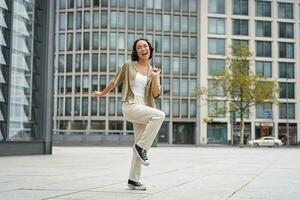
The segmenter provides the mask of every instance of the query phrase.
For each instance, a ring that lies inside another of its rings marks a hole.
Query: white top
[[[137,72],[134,83],[131,89],[132,89],[133,92],[135,96],[137,96],[144,97],[145,95],[146,86],[147,82],[147,76],[145,76],[141,74],[138,72]]]

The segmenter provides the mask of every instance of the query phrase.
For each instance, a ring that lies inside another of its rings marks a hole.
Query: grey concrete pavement
[[[55,147],[52,155],[30,156],[0,157],[0,200],[111,200],[135,200],[139,199],[152,200],[248,200],[295,200],[300,199],[300,149],[286,148],[254,148],[210,147],[160,147],[151,149],[149,156],[151,162],[150,166],[143,168],[142,182],[147,186],[147,191],[134,191],[127,189],[126,184],[128,175],[132,149],[128,147]]]

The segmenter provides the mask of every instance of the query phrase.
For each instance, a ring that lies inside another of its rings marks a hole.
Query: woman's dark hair
[[[150,50],[150,54],[149,59],[153,58],[152,57],[152,56],[154,49],[151,45],[149,41],[148,40],[143,38],[138,38],[140,39],[135,40],[133,46],[133,48],[131,56],[131,60],[134,61],[138,61],[138,56],[136,46],[138,42],[142,40],[146,42],[147,42],[148,45]]]

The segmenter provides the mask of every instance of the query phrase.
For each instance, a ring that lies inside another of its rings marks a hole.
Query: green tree
[[[258,74],[256,74],[250,70],[250,64],[253,59],[253,55],[246,44],[243,43],[239,45],[232,45],[231,48],[232,52],[227,59],[227,67],[212,80],[209,82],[211,83],[208,88],[201,87],[197,88],[196,94],[200,97],[205,98],[207,102],[221,102],[221,106],[216,104],[213,111],[215,117],[223,116],[227,113],[231,114],[236,113],[240,120],[240,146],[244,145],[244,120],[247,116],[251,107],[267,101],[270,102],[277,103],[278,86],[276,81]],[[219,95],[221,91],[223,101],[214,101],[217,92]]]

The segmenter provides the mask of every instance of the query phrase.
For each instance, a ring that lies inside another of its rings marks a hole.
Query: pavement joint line
[[[266,166],[265,168],[264,168],[259,172],[252,178],[247,182],[240,187],[236,190],[230,195],[224,200],[226,200],[230,199],[232,197],[248,185],[253,181],[259,176],[268,168],[273,164],[278,161],[276,160],[273,161],[267,165]]]
[[[96,176],[90,176],[88,177],[84,177],[72,179],[70,180],[75,181],[82,180],[92,178],[98,177]],[[69,180],[65,180],[63,181],[53,182],[49,183],[49,185],[61,183],[71,181]],[[107,173],[109,174],[103,174],[105,175],[109,175],[112,173]],[[100,177],[103,175],[99,176],[101,175],[98,176]]]
[[[199,179],[200,178],[196,178],[194,179],[193,179],[190,181],[185,182],[178,185],[177,185],[163,189],[158,191],[159,192],[151,193],[151,194],[143,198],[138,200],[142,200],[151,196],[164,192],[171,189],[179,187],[186,184],[190,183]],[[203,176],[200,177],[202,178],[212,175],[213,173],[209,174],[207,174]]]
[[[20,189],[21,188],[18,188],[9,190],[1,191],[0,192],[0,193],[11,192],[12,191],[16,191]]]
[[[95,189],[108,186],[113,185],[120,183],[119,181],[118,183],[114,183],[106,185],[105,185],[98,187],[90,188],[82,190],[80,190],[64,194],[60,195],[52,196],[54,197],[49,197],[41,199],[42,200],[46,200],[55,198],[60,197],[66,196],[68,195],[75,194],[88,191]]]
[[[98,193],[96,192],[107,193],[112,193],[127,194],[137,194],[142,195],[149,194],[153,194],[153,193],[142,191],[135,190],[129,189],[125,189],[129,191],[128,192],[116,191],[89,191],[91,192]],[[129,192],[130,191],[132,192]]]

